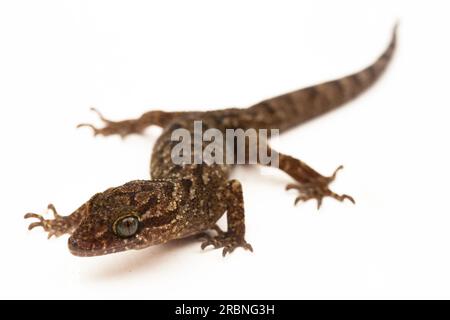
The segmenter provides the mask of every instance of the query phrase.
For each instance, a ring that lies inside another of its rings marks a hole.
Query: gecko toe
[[[228,254],[232,253],[234,251],[235,247],[233,246],[226,246],[223,248],[222,255],[224,257]]]
[[[301,196],[297,196],[294,202],[294,205],[296,205],[300,202],[305,202],[309,200],[311,198],[305,197],[307,196],[299,195]]]
[[[201,249],[203,250],[210,245],[212,244],[207,241],[204,241],[201,245]]]
[[[31,223],[28,227],[28,230],[31,230],[36,227],[44,227],[43,223],[41,222],[33,222],[35,223]]]
[[[330,177],[328,177],[329,181],[330,182],[334,181],[336,177],[338,172],[342,170],[344,167],[345,166],[342,165],[338,166]]]
[[[29,224],[28,229],[29,230],[31,230],[36,227],[44,227],[44,221],[45,221],[42,215],[37,214],[33,213],[28,213],[24,215],[25,220],[26,219],[33,218],[40,220],[36,222],[34,222]]]
[[[293,189],[299,190],[298,189],[301,187],[297,184],[287,184],[285,188],[286,191]]]
[[[344,200],[346,199],[353,203],[354,204],[356,204],[356,202],[353,197],[352,197],[348,195],[345,194],[343,195],[342,196]]]
[[[253,252],[253,247],[250,245],[252,244],[246,243],[243,245],[241,246],[246,250],[251,251],[249,252]]]
[[[321,208],[323,200],[323,197],[318,197],[316,198],[317,202],[317,210],[319,210]]]
[[[217,242],[212,239],[206,239],[201,245],[201,249],[203,250],[207,248],[209,246],[213,246],[216,250],[217,246]]]
[[[236,248],[241,247],[245,250],[249,250],[247,251],[253,252],[253,249],[251,245],[244,240],[238,242],[233,241],[230,243],[224,246],[224,248],[222,252],[222,256],[224,257],[228,254],[232,253]]]
[[[28,213],[24,215],[24,219],[32,218],[36,218],[40,220],[41,221],[45,220],[44,219],[42,216],[42,215],[37,214],[33,213]]]
[[[37,227],[43,227],[44,231],[48,233],[47,235],[49,239],[54,236],[57,237],[66,233],[70,233],[72,226],[69,219],[67,217],[61,216],[58,214],[53,204],[48,204],[48,210],[53,212],[54,219],[46,219],[41,215],[34,213],[28,213],[24,215],[24,218],[27,219],[31,218],[38,219],[38,221],[30,223],[27,230],[31,230]]]
[[[354,204],[355,204],[354,198],[346,194],[337,194],[330,190],[327,183],[323,184],[318,182],[305,185],[297,184],[289,184],[286,186],[286,190],[294,189],[298,191],[299,195],[295,198],[294,205],[296,205],[300,202],[305,202],[309,200],[317,200],[317,209],[321,208],[323,201],[324,197],[330,197],[341,202],[347,199]],[[336,170],[340,170],[339,168]],[[332,179],[332,177],[329,178]]]
[[[91,124],[87,123],[81,123],[76,126],[76,128],[88,127],[88,128],[92,129],[94,137],[100,134],[101,133],[101,129],[98,128]]]
[[[348,200],[354,204],[356,204],[354,198],[349,195],[345,194],[340,195],[330,191],[329,196],[341,202]]]
[[[105,128],[101,129],[96,127],[93,125],[89,123],[82,123],[77,125],[77,128],[87,127],[92,129],[94,137],[100,134],[104,134]],[[95,108],[91,107],[90,110],[94,112],[95,112],[102,122],[108,125],[114,122],[108,120]]]
[[[58,213],[55,207],[51,202],[49,205],[48,203],[47,210],[52,212],[55,219],[59,219],[62,218]]]
[[[217,236],[213,236],[206,234],[207,239],[200,245],[202,250],[211,245],[215,248],[213,249],[223,248],[222,253],[224,257],[228,254],[232,253],[236,248],[241,247],[246,250],[253,252],[252,246],[243,239],[239,238],[232,234],[228,234],[224,232]]]
[[[104,127],[98,128],[91,124],[87,123],[82,123],[77,125],[77,128],[87,127],[93,130],[94,136],[101,135],[103,136],[118,135],[123,139],[130,134],[141,134],[144,128],[140,127],[136,121],[138,120],[134,120],[112,121],[107,119],[96,109],[91,107],[91,110],[95,112],[104,124]]]

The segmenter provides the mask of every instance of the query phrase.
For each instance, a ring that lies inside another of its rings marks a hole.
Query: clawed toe
[[[93,131],[94,136],[96,136],[101,133],[101,129],[97,128],[91,124],[86,123],[83,123],[79,124],[75,127],[78,128],[87,127],[92,129]]]
[[[338,172],[344,168],[343,165],[339,165],[341,166],[338,166],[330,177],[328,177],[329,181],[330,182],[334,181],[336,177]]]
[[[27,215],[26,213],[24,217],[25,219],[32,218],[36,218],[40,220],[41,221],[43,221],[44,220],[42,216],[42,215],[37,214],[33,213],[27,213]]]
[[[252,246],[243,239],[237,239],[231,235],[226,235],[226,233],[222,231],[224,235],[219,235],[214,237],[209,235],[207,235],[205,240],[201,243],[201,249],[203,250],[209,246],[213,246],[215,249],[223,247],[222,255],[225,257],[228,254],[234,251],[236,248],[241,247],[246,250],[253,252]]]
[[[31,230],[36,227],[43,227],[43,223],[41,222],[33,222],[35,223],[30,223],[29,227],[28,225],[28,230]]]
[[[105,118],[101,112],[97,109],[93,107],[91,107],[90,110],[97,114],[97,115],[100,119],[102,121],[106,124],[113,123],[111,120]]]
[[[70,225],[68,224],[67,217],[63,217],[58,214],[55,208],[52,204],[48,204],[48,210],[53,212],[54,219],[47,220],[43,216],[35,213],[28,213],[24,215],[24,219],[34,218],[39,220],[29,224],[28,229],[29,231],[37,227],[43,227],[44,231],[48,232],[48,238],[55,236],[57,237],[63,234],[68,232],[70,229]]]
[[[86,127],[90,128],[93,130],[94,136],[95,136],[102,133],[104,129],[100,129],[91,124],[87,123],[82,123],[77,125],[77,128]],[[96,113],[101,120],[106,124],[108,124],[112,123],[111,121],[106,119],[96,108],[91,107],[90,110]]]
[[[346,194],[341,195],[333,194],[333,198],[342,202],[346,199],[353,203],[354,204],[356,203],[353,197],[350,196]]]
[[[39,220],[38,222],[34,222],[29,225],[28,229],[30,230],[36,227],[42,227],[46,230],[48,224],[47,220],[44,219],[42,215],[34,213],[28,213],[24,215],[24,219],[34,218]],[[53,215],[55,219],[62,219],[62,217],[58,214],[54,205],[53,204],[49,204],[47,208],[48,211],[52,211]]]
[[[201,245],[201,249],[203,250],[207,247],[211,245],[215,247],[213,248],[217,248],[216,243],[212,240],[214,239],[207,239],[203,240],[203,241]]]
[[[43,227],[44,229],[44,217],[43,217],[39,214],[33,213],[29,212],[31,213],[27,213],[24,217],[24,219],[28,219],[33,218],[37,219],[40,221],[30,223],[29,227],[28,225],[28,230],[30,230],[37,227]]]
[[[222,256],[224,257],[228,254],[232,253],[236,248],[241,247],[246,250],[248,250],[251,252],[253,252],[253,250],[252,246],[243,240],[243,242],[228,244],[230,245],[225,245],[222,252]]]
[[[77,128],[86,127],[93,129],[94,136],[100,135],[107,136],[117,134],[123,139],[128,135],[134,133],[141,133],[142,129],[137,127],[135,121],[131,120],[117,121],[113,121],[106,119],[95,107],[90,109],[97,114],[101,121],[105,124],[103,128],[98,128],[91,124],[87,123],[82,123],[77,125]]]
[[[34,218],[38,219],[40,221],[31,223],[30,224],[28,227],[28,230],[31,230],[36,227],[44,227],[44,221],[45,221],[42,215],[37,214],[33,213],[26,213],[24,217],[25,219]]]
[[[294,200],[294,205],[296,205],[300,202],[305,202],[312,199],[317,201],[317,209],[321,209],[320,208],[325,197],[330,197],[342,202],[346,199],[355,204],[354,198],[346,194],[339,195],[335,193],[328,188],[328,184],[314,183],[306,185],[296,184],[289,184],[286,186],[286,190],[294,189],[298,191],[300,195],[296,197],[295,202]],[[339,168],[336,170],[340,170]]]
[[[296,205],[300,202],[305,202],[312,199],[317,201],[317,209],[320,209],[323,200],[323,196],[319,195],[311,196],[301,195],[295,198],[294,205]]]

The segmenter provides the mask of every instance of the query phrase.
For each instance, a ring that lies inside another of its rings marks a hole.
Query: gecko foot
[[[343,168],[343,166],[339,166],[330,177],[321,177],[312,181],[307,183],[303,183],[289,184],[286,186],[286,190],[290,190],[293,189],[297,190],[300,194],[295,200],[294,205],[301,201],[307,201],[313,199],[317,200],[317,209],[320,208],[324,197],[330,197],[342,202],[346,199],[350,201],[355,205],[355,200],[350,196],[346,194],[339,195],[335,193],[329,189],[329,184],[335,180],[337,172]]]
[[[228,233],[223,231],[217,227],[212,228],[217,232],[217,236],[213,236],[207,233],[203,233],[201,236],[202,241],[201,248],[202,250],[211,245],[216,249],[219,248],[223,248],[222,254],[224,257],[229,253],[233,252],[236,248],[241,247],[252,252],[254,251],[251,245],[245,241],[245,239],[237,237],[233,234]]]
[[[37,214],[33,213],[28,213],[23,217],[26,219],[31,218],[35,218],[39,220],[30,224],[28,228],[30,230],[36,227],[42,227],[48,234],[48,240],[53,236],[58,237],[62,235],[71,231],[72,227],[67,218],[59,215],[56,210],[52,203],[48,205],[48,210],[52,211],[54,219],[44,219],[42,215]]]
[[[105,125],[103,128],[98,128],[92,125],[93,124],[84,123],[77,125],[77,128],[85,127],[89,127],[93,130],[94,136],[99,135],[107,136],[117,134],[123,138],[128,135],[133,133],[138,134],[142,133],[143,129],[137,126],[138,122],[134,120],[112,121],[107,119],[95,108],[90,109],[97,114],[100,119]]]

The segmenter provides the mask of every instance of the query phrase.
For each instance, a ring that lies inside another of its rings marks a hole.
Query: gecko
[[[172,240],[196,236],[200,236],[202,249],[211,246],[222,249],[223,257],[239,247],[253,252],[252,246],[246,241],[243,192],[240,180],[228,178],[235,165],[212,163],[174,164],[171,158],[171,151],[174,145],[171,134],[175,129],[183,128],[192,133],[195,121],[201,120],[204,128],[215,128],[223,132],[230,128],[278,129],[283,132],[328,112],[352,100],[374,84],[380,77],[391,60],[396,46],[396,26],[386,50],[369,66],[353,74],[264,100],[247,108],[232,108],[201,112],[197,111],[168,112],[161,110],[148,111],[137,118],[112,122],[95,109],[104,126],[99,128],[85,122],[77,127],[90,127],[95,135],[107,136],[116,135],[123,137],[132,134],[142,134],[146,128],[152,125],[161,127],[163,131],[154,144],[150,164],[150,179],[131,181],[95,194],[71,214],[66,216],[60,215],[51,203],[47,208],[53,212],[53,219],[46,219],[37,213],[27,213],[24,217],[37,219],[28,228],[42,227],[48,234],[48,238],[69,234],[68,245],[71,254],[78,256],[97,256],[162,244]],[[324,197],[329,197],[341,201],[355,202],[351,195],[334,193],[330,187],[342,165],[329,176],[323,175],[301,160],[270,148],[278,157],[278,167],[295,181],[287,185],[286,189],[294,189],[298,194],[294,202],[316,200],[319,209]],[[216,223],[226,213],[227,227],[224,231]]]

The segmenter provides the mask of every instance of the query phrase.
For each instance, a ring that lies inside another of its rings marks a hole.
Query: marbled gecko
[[[117,134],[124,137],[130,134],[140,134],[151,124],[164,129],[153,149],[150,168],[151,179],[132,181],[96,194],[68,216],[59,215],[52,204],[47,207],[54,213],[54,219],[44,219],[40,214],[27,213],[24,218],[35,218],[39,221],[29,224],[29,229],[40,226],[48,233],[48,237],[70,234],[68,245],[71,253],[78,256],[97,256],[132,249],[140,249],[172,240],[200,234],[204,237],[201,249],[211,245],[217,248],[223,248],[223,256],[240,246],[252,252],[252,247],[245,239],[244,206],[241,183],[237,180],[229,180],[229,174],[234,165],[204,163],[181,165],[172,163],[171,153],[174,143],[170,137],[174,129],[183,128],[192,132],[194,120],[201,120],[205,128],[216,128],[223,132],[229,128],[278,129],[282,132],[336,108],[354,98],[371,86],[385,70],[393,54],[396,44],[396,34],[395,29],[391,42],[382,55],[370,66],[354,74],[265,100],[245,109],[234,108],[202,112],[180,112],[150,111],[135,119],[120,121],[110,121],[98,113],[105,126],[100,129],[88,124],[80,124],[94,129],[94,134],[107,136]],[[279,168],[293,178],[295,182],[287,185],[287,189],[294,189],[299,192],[295,202],[316,199],[319,207],[324,197],[331,197],[340,201],[347,200],[355,202],[349,195],[335,193],[328,188],[341,166],[330,176],[323,176],[300,160],[272,149],[279,157]],[[227,230],[223,231],[215,224],[225,212],[227,216]]]

